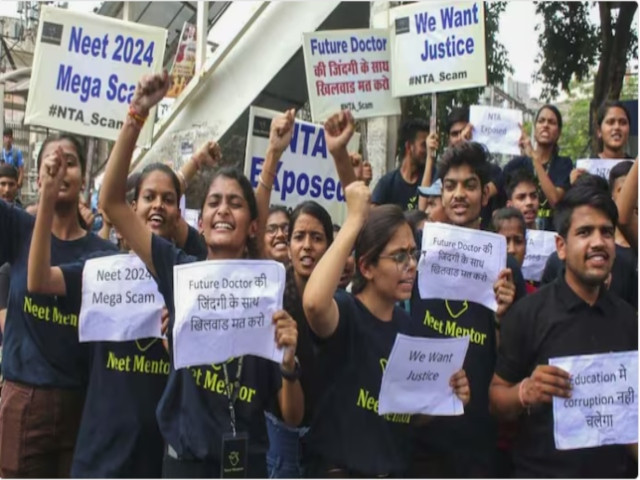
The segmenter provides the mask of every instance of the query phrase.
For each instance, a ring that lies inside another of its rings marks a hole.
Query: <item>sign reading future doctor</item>
[[[343,189],[338,177],[333,160],[328,151],[323,127],[296,119],[291,142],[279,161],[271,195],[271,203],[293,208],[303,201],[310,199],[316,201],[326,209],[336,223],[341,224],[345,216],[345,198]],[[265,154],[267,150],[270,127],[272,119],[281,113],[275,111],[251,106],[250,110],[244,173],[255,188],[258,183],[258,178],[262,170]],[[349,143],[348,152],[356,151],[360,136],[356,132]]]
[[[138,81],[145,74],[161,72],[166,39],[166,30],[110,18],[94,14],[83,14],[61,9],[43,6],[42,10],[25,115],[25,123],[63,130],[82,135],[115,140],[122,125]],[[139,144],[145,145],[150,142],[154,122],[148,121],[141,132]],[[151,111],[150,118],[155,118],[155,111]]]
[[[427,1],[391,9],[391,34],[392,96],[405,96],[483,86],[487,84],[485,45],[484,2]]]
[[[176,368],[222,362],[234,357],[251,354],[279,362],[283,359],[283,351],[277,348],[275,340],[275,326],[272,320],[274,313],[282,308],[285,279],[285,270],[282,264],[269,260],[214,260],[174,266],[174,279],[175,322],[173,332],[174,362]]]
[[[400,114],[400,104],[398,99],[392,98],[390,87],[390,54],[388,30],[348,30],[303,33],[303,46],[307,84],[309,95],[312,117],[315,122],[323,121],[339,110],[349,109],[355,118],[362,118]]]

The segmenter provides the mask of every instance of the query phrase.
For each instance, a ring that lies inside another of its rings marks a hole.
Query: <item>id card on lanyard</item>
[[[240,382],[244,357],[240,357],[238,361],[238,366],[235,380],[232,385],[229,378],[227,363],[223,364],[227,397],[229,402],[229,410],[231,422],[231,432],[224,433],[222,437],[221,468],[221,478],[246,478],[247,474],[248,456],[248,445],[249,437],[247,432],[238,432],[236,426],[235,403],[238,397],[240,389]]]

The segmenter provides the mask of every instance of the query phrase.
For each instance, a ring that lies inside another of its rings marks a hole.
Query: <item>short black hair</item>
[[[289,222],[290,220],[290,211],[286,206],[282,205],[271,205],[269,209],[268,216],[270,216],[275,213],[283,213],[286,217]]]
[[[599,189],[604,192],[609,192],[609,185],[606,180],[598,175],[588,173],[584,173],[577,178],[572,187],[579,186],[586,186]]]
[[[633,161],[623,161],[618,163],[610,170],[608,179],[609,185],[609,189],[610,193],[613,193],[614,184],[618,178],[628,175],[633,165]]]
[[[451,168],[459,167],[463,165],[468,165],[475,174],[479,177],[482,188],[490,181],[490,165],[488,152],[484,146],[476,142],[463,142],[455,146],[450,147],[445,151],[438,170],[439,177],[443,182],[446,175]]]
[[[492,221],[493,227],[495,232],[499,232],[503,222],[513,219],[517,220],[519,222],[523,235],[526,235],[526,223],[523,215],[520,210],[513,207],[505,207],[497,210],[493,213],[492,217]]]
[[[506,178],[507,182],[505,190],[507,195],[507,199],[511,200],[514,192],[518,185],[522,183],[529,183],[537,187],[536,177],[527,169],[522,168],[515,171]]]
[[[413,118],[405,121],[402,125],[399,134],[399,150],[403,152],[407,142],[411,143],[415,141],[418,132],[429,132],[429,124],[426,120],[417,118]]]
[[[455,123],[462,122],[469,122],[469,107],[454,107],[451,111],[447,117],[446,130],[448,134]]]
[[[571,225],[573,211],[582,206],[588,206],[598,210],[605,214],[611,221],[614,227],[618,224],[618,212],[616,206],[607,189],[603,190],[600,186],[593,184],[589,181],[577,182],[566,193],[562,199],[556,206],[554,214],[554,221],[557,233],[561,236],[566,239],[568,233]],[[585,176],[583,174],[580,179]]]
[[[9,127],[5,127],[3,130],[3,136],[8,136],[13,137],[13,129]]]
[[[0,165],[0,178],[4,177],[8,177],[14,179],[16,182],[18,179],[18,172],[16,168],[9,164],[5,163],[1,164]]]
[[[408,210],[404,212],[405,218],[411,227],[414,232],[416,231],[418,223],[428,220],[428,216],[426,212],[422,210],[418,209]]]
[[[619,108],[623,110],[626,116],[627,120],[630,125],[631,121],[631,118],[629,110],[626,107],[623,102],[616,100],[607,100],[600,105],[597,112],[597,126],[601,127],[605,117],[610,108]]]

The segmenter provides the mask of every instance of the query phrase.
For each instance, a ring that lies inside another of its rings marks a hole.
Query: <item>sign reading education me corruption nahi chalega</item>
[[[341,224],[344,219],[346,207],[344,191],[337,174],[333,159],[327,149],[323,126],[295,119],[291,142],[279,161],[270,200],[271,204],[293,208],[305,200],[314,200],[323,206],[331,216],[334,223]],[[244,172],[254,188],[258,185],[258,179],[262,170],[267,149],[271,122],[280,112],[251,106],[250,110]],[[355,133],[348,145],[348,152],[356,152],[360,134]]]
[[[162,69],[167,30],[114,19],[95,14],[82,14],[62,9],[44,6],[41,14],[25,116],[25,123],[47,127],[93,137],[115,140],[124,120],[137,83],[144,74],[157,73]],[[153,124],[150,120],[141,131],[139,145],[148,145],[151,138]],[[155,112],[151,111],[150,118],[155,118]]]
[[[303,46],[306,76],[313,121],[323,121],[339,110],[349,109],[355,118],[364,118],[400,114],[400,100],[392,98],[390,87],[390,50],[387,29],[368,29],[366,30],[345,30],[303,33]]]
[[[427,1],[391,9],[390,29],[392,80],[392,96],[405,96],[483,86],[487,84],[485,41],[484,2]]]

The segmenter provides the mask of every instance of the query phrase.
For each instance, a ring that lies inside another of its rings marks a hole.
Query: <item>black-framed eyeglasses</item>
[[[284,222],[286,223],[276,224],[271,224],[267,225],[266,229],[266,233],[273,235],[277,233],[278,230],[281,230],[284,235],[287,236],[289,232],[289,223]]]
[[[384,258],[393,260],[398,268],[406,271],[409,267],[411,258],[418,264],[421,252],[419,249],[414,249],[412,250],[402,250],[390,255],[380,255],[379,258],[386,259]]]

